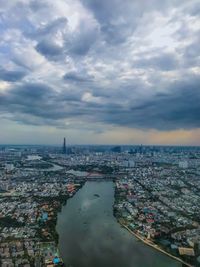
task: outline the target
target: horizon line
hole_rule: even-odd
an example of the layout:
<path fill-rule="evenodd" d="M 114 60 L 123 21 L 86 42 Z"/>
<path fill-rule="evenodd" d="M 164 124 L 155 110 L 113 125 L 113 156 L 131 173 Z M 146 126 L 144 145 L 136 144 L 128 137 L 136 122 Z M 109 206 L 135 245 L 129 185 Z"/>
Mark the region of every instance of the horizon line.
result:
<path fill-rule="evenodd" d="M 114 144 L 110 143 L 112 144 L 69 144 L 66 146 L 140 146 L 147 147 L 151 146 L 162 147 L 200 147 L 200 145 L 196 145 L 180 144 L 146 144 Z M 0 146 L 58 146 L 62 147 L 62 145 L 61 143 L 57 144 L 25 144 L 17 143 L 15 144 L 9 143 L 1 144 L 0 142 Z"/>

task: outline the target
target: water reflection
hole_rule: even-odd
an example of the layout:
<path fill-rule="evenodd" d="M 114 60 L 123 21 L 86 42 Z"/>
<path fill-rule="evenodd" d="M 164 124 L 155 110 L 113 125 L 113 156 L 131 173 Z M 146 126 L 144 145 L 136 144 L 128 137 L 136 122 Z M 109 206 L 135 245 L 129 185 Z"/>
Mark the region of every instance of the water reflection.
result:
<path fill-rule="evenodd" d="M 112 210 L 112 206 L 114 199 L 114 190 L 112 182 L 88 182 L 73 198 L 68 201 L 66 206 L 62 210 L 58 217 L 57 229 L 60 236 L 59 245 L 62 257 L 67 267 L 109 267 L 113 266 L 118 267 L 180 267 L 181 265 L 168 257 L 146 246 L 136 239 L 118 224 L 113 216 Z"/>

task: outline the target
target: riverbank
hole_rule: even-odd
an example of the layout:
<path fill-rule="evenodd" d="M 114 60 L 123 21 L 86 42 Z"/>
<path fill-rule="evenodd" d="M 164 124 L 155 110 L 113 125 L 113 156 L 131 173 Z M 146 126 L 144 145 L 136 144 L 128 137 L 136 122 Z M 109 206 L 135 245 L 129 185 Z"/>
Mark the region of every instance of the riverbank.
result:
<path fill-rule="evenodd" d="M 83 187 L 84 183 L 78 183 L 80 184 L 76 184 L 75 190 L 72 192 L 71 192 L 66 196 L 65 197 L 65 198 L 60 200 L 60 205 L 59 209 L 55 211 L 56 217 L 55 215 L 55 219 L 54 223 L 55 222 L 53 226 L 53 231 L 56 237 L 56 240 L 53 241 L 55 241 L 57 246 L 58 246 L 58 242 L 59 236 L 56 230 L 57 220 L 58 211 L 59 212 L 61 212 L 63 205 L 64 207 L 67 203 L 67 201 L 70 197 L 71 198 Z"/>
<path fill-rule="evenodd" d="M 84 183 L 79 183 L 77 184 L 75 180 L 73 186 L 72 185 L 68 186 L 68 194 L 63 195 L 52 199 L 47 197 L 43 212 L 42 221 L 40 221 L 40 227 L 38 231 L 40 238 L 40 245 L 41 243 L 40 250 L 41 257 L 43 260 L 43 264 L 45 264 L 45 262 L 49 262 L 49 263 L 53 262 L 53 259 L 59 260 L 59 265 L 57 266 L 64 266 L 62 259 L 60 256 L 59 248 L 58 247 L 59 235 L 56 229 L 58 213 L 61 212 L 63 207 L 67 204 L 67 200 L 72 197 L 83 187 Z M 46 253 L 50 251 L 52 252 L 50 253 Z"/>
<path fill-rule="evenodd" d="M 153 266 L 158 267 L 178 267 L 182 266 L 179 262 L 174 260 L 155 250 L 153 250 L 139 242 L 127 231 L 122 228 L 113 215 L 114 191 L 114 186 L 113 182 L 107 182 L 86 182 L 84 186 L 62 209 L 58 216 L 57 230 L 59 234 L 59 248 L 60 254 L 65 264 L 78 267 L 89 267 L 100 266 L 111 267 L 109 266 L 122 267 L 140 266 L 151 267 Z M 133 253 L 134 251 L 138 253 Z"/>
<path fill-rule="evenodd" d="M 178 212 L 176 219 L 175 214 L 177 213 L 172 213 L 173 217 L 172 219 L 171 214 L 172 210 L 156 197 L 137 180 L 131 179 L 126 179 L 122 180 L 118 180 L 115 184 L 115 199 L 113 209 L 114 216 L 119 220 L 122 225 L 127 227 L 134 235 L 144 243 L 152 247 L 166 255 L 185 265 L 190 267 L 195 266 L 199 266 L 198 259 L 198 248 L 195 244 L 195 234 L 192 230 L 191 224 L 184 220 Z M 191 236 L 193 243 L 186 237 Z M 188 224 L 185 227 L 184 224 Z"/>
<path fill-rule="evenodd" d="M 146 238 L 143 238 L 142 236 L 135 232 L 131 230 L 128 226 L 124 224 L 119 220 L 117 220 L 119 224 L 127 230 L 132 234 L 138 239 L 144 243 L 145 244 L 149 246 L 166 255 L 169 257 L 178 261 L 186 266 L 190 267 L 194 267 L 194 266 L 189 264 L 181 259 L 167 252 L 161 248 L 156 244 Z"/>

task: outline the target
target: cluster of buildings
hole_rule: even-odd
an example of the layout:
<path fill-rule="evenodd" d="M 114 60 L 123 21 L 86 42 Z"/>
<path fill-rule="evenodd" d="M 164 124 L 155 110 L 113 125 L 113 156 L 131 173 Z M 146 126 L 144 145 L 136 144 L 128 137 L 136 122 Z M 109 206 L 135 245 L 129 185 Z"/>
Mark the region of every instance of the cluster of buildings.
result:
<path fill-rule="evenodd" d="M 0 244 L 1 262 L 1 266 L 3 267 L 12 266 L 12 267 L 16 266 L 20 266 L 31 267 L 35 262 L 35 258 L 39 256 L 38 243 L 28 239 L 24 239 L 20 240 L 13 240 L 9 242 L 1 242 Z"/>
<path fill-rule="evenodd" d="M 178 165 L 164 164 L 154 163 L 147 167 L 146 163 L 142 166 L 136 167 L 128 171 L 124 177 L 116 180 L 115 185 L 115 196 L 114 213 L 118 220 L 146 242 L 150 244 L 156 244 L 165 251 L 180 258 L 185 261 L 193 264 L 196 266 L 200 252 L 200 226 L 199 222 L 200 216 L 199 206 L 200 196 L 200 181 L 199 177 L 196 173 L 197 169 L 195 171 L 191 168 L 183 169 Z"/>
<path fill-rule="evenodd" d="M 156 147 L 145 147 L 141 146 L 131 147 L 76 147 L 68 149 L 64 140 L 62 152 L 54 147 L 38 147 L 4 148 L 0 149 L 0 266 L 7 267 L 21 267 L 62 266 L 62 262 L 57 251 L 58 236 L 55 229 L 57 214 L 68 198 L 73 196 L 85 181 L 112 179 L 115 183 L 115 193 L 114 214 L 119 222 L 126 227 L 141 239 L 149 244 L 157 246 L 164 251 L 196 266 L 200 255 L 200 213 L 198 205 L 200 201 L 200 150 L 196 148 Z"/>
<path fill-rule="evenodd" d="M 58 235 L 55 229 L 58 211 L 60 211 L 62 206 L 68 198 L 73 196 L 82 184 L 76 182 L 74 177 L 68 175 L 65 169 L 57 165 L 53 165 L 49 162 L 43 160 L 42 157 L 35 154 L 29 155 L 30 151 L 26 151 L 22 153 L 17 153 L 11 150 L 0 152 L 0 266 L 7 267 L 30 267 L 34 266 L 38 267 L 49 266 L 63 266 L 62 260 L 59 256 L 57 249 Z M 46 251 L 52 251 L 51 255 L 47 255 Z"/>

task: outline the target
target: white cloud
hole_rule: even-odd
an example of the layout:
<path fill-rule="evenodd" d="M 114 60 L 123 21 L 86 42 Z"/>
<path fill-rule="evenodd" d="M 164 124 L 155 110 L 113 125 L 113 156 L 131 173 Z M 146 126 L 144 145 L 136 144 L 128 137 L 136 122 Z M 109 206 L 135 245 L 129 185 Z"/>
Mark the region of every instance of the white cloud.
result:
<path fill-rule="evenodd" d="M 163 1 L 158 0 L 138 1 L 103 0 L 99 1 L 87 0 L 60 0 L 54 1 L 24 0 L 10 1 L 0 0 L 0 32 L 1 36 L 0 45 L 0 55 L 1 65 L 4 71 L 4 78 L 1 74 L 0 93 L 9 89 L 13 91 L 28 84 L 43 83 L 56 93 L 56 99 L 53 99 L 49 108 L 49 118 L 41 112 L 37 116 L 29 114 L 31 124 L 41 124 L 42 122 L 60 127 L 62 123 L 70 122 L 71 127 L 84 124 L 88 129 L 101 127 L 102 122 L 105 128 L 114 125 L 136 127 L 140 127 L 140 123 L 135 116 L 142 117 L 143 111 L 138 106 L 149 104 L 160 93 L 167 94 L 165 103 L 169 103 L 172 92 L 179 94 L 186 89 L 177 87 L 181 85 L 184 76 L 184 83 L 193 82 L 191 77 L 195 77 L 193 81 L 198 81 L 199 73 L 199 14 L 195 12 L 198 1 L 194 0 L 188 1 L 183 0 Z M 192 123 L 194 116 L 187 121 L 177 117 L 173 123 L 171 116 L 166 112 L 166 124 L 173 128 L 176 123 L 180 127 L 199 127 Z M 20 109 L 15 117 L 16 121 L 26 124 L 29 118 L 24 119 L 24 107 Z M 159 119 L 155 114 L 153 127 L 159 128 Z M 14 75 L 18 74 L 18 78 L 10 78 L 12 70 Z M 8 83 L 8 79 L 12 80 L 12 86 Z M 198 97 L 197 92 L 193 89 L 194 94 Z M 62 118 L 64 113 L 67 118 Z M 145 127 L 149 128 L 148 122 Z M 18 108 L 19 103 L 15 103 Z"/>
<path fill-rule="evenodd" d="M 85 92 L 82 97 L 82 101 L 87 102 L 98 103 L 102 103 L 102 101 L 103 101 L 101 97 L 97 97 L 93 96 L 90 92 Z"/>

